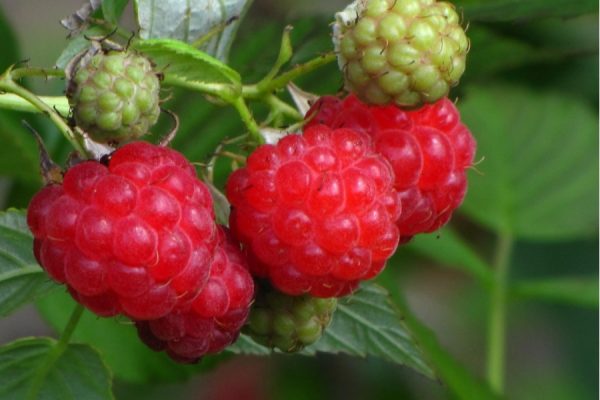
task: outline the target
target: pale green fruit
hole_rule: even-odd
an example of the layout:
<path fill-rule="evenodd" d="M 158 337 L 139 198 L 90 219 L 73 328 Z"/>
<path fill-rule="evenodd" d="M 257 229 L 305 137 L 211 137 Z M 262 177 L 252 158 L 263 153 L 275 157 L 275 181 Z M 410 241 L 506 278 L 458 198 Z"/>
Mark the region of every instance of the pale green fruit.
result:
<path fill-rule="evenodd" d="M 101 51 L 75 67 L 67 92 L 75 123 L 96 142 L 116 144 L 139 138 L 147 133 L 156 122 L 160 114 L 159 99 L 160 83 L 150 61 L 142 55 L 129 51 L 115 51 L 105 52 Z"/>
<path fill-rule="evenodd" d="M 344 10 L 336 14 L 336 22 L 334 26 L 334 42 L 338 56 L 338 62 L 344 74 L 346 88 L 354 93 L 364 102 L 383 105 L 393 102 L 402 107 L 416 107 L 426 103 L 432 103 L 447 95 L 450 88 L 457 84 L 464 71 L 469 42 L 459 22 L 459 17 L 452 5 L 446 2 L 431 0 L 357 0 Z"/>

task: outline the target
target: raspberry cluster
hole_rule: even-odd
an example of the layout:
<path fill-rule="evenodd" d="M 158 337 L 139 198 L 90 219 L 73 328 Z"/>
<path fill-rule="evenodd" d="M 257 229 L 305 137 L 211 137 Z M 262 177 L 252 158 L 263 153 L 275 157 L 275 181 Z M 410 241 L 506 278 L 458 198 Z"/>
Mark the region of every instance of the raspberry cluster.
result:
<path fill-rule="evenodd" d="M 129 143 L 98 160 L 82 161 L 67 170 L 61 182 L 50 183 L 32 198 L 26 219 L 34 237 L 34 257 L 55 281 L 65 284 L 73 298 L 101 317 L 122 314 L 133 320 L 142 341 L 155 351 L 165 351 L 173 360 L 187 364 L 222 350 L 236 339 L 248 319 L 245 331 L 259 343 L 291 353 L 317 341 L 331 320 L 339 297 L 351 294 L 361 282 L 377 276 L 400 244 L 419 233 L 435 231 L 447 222 L 467 191 L 465 171 L 472 165 L 476 144 L 453 103 L 444 96 L 463 73 L 468 42 L 452 6 L 433 0 L 357 0 L 337 16 L 334 39 L 347 88 L 355 93 L 342 100 L 328 95 L 318 100 L 307 113 L 303 133 L 287 135 L 276 143 L 259 146 L 248 156 L 246 165 L 230 174 L 225 193 L 231 205 L 230 230 L 216 224 L 211 195 L 189 162 L 174 150 L 141 142 Z M 116 146 L 145 134 L 159 116 L 159 82 L 150 61 L 135 52 L 102 50 L 82 57 L 72 69 L 68 67 L 69 85 L 67 92 L 76 124 L 94 140 Z M 254 279 L 258 278 L 262 286 L 254 304 Z"/>
<path fill-rule="evenodd" d="M 51 184 L 42 189 L 30 202 L 27 220 L 34 237 L 34 252 L 40 264 L 56 282 L 65 283 L 75 299 L 100 316 L 123 314 L 135 320 L 142 339 L 154 349 L 167 351 L 171 357 L 181 362 L 193 362 L 204 354 L 217 352 L 235 340 L 247 317 L 253 294 L 253 281 L 238 247 L 214 221 L 212 198 L 206 186 L 196 178 L 194 167 L 181 155 L 171 149 L 135 141 L 118 149 L 102 162 L 86 161 L 74 166 L 67 171 L 61 184 Z"/>
<path fill-rule="evenodd" d="M 255 275 L 269 279 L 276 288 L 290 295 L 310 294 L 319 297 L 343 296 L 352 292 L 361 280 L 370 279 L 379 273 L 395 250 L 399 239 L 399 233 L 394 221 L 400 216 L 400 201 L 398 193 L 393 189 L 393 172 L 389 163 L 373 150 L 370 137 L 364 133 L 348 129 L 331 129 L 323 125 L 310 127 L 301 135 L 287 135 L 275 145 L 262 145 L 248 157 L 247 166 L 237 170 L 230 176 L 226 186 L 226 194 L 232 206 L 230 226 L 237 238 L 243 243 L 250 258 L 250 268 Z"/>
<path fill-rule="evenodd" d="M 246 264 L 237 244 L 227 234 L 224 228 L 219 227 L 219 238 L 207 283 L 189 306 L 171 313 L 161 318 L 148 321 L 137 321 L 136 325 L 140 339 L 155 351 L 165 351 L 174 360 L 183 363 L 195 362 L 204 355 L 218 353 L 235 341 L 248 316 L 250 306 L 253 296 L 253 281 Z"/>
<path fill-rule="evenodd" d="M 344 74 L 347 89 L 355 93 L 363 100 L 371 104 L 395 103 L 400 106 L 417 106 L 425 102 L 433 102 L 447 95 L 449 88 L 457 84 L 465 69 L 465 60 L 469 46 L 467 38 L 459 22 L 459 18 L 453 6 L 447 2 L 431 0 L 357 0 L 344 10 L 336 14 L 336 22 L 334 26 L 334 42 L 337 51 L 339 64 Z"/>
<path fill-rule="evenodd" d="M 466 192 L 466 169 L 472 165 L 476 144 L 469 130 L 460 120 L 460 116 L 455 106 L 449 99 L 445 98 L 416 110 L 403 110 L 393 105 L 385 106 L 375 106 L 364 104 L 355 95 L 350 95 L 343 100 L 330 96 L 323 97 L 313 105 L 307 114 L 306 129 L 319 124 L 324 124 L 333 128 L 347 128 L 368 134 L 373 140 L 376 151 L 385 157 L 390 163 L 394 172 L 394 187 L 399 193 L 402 200 L 402 212 L 397 222 L 403 242 L 407 241 L 415 234 L 435 231 L 445 224 L 450 218 L 454 210 L 461 204 Z"/>

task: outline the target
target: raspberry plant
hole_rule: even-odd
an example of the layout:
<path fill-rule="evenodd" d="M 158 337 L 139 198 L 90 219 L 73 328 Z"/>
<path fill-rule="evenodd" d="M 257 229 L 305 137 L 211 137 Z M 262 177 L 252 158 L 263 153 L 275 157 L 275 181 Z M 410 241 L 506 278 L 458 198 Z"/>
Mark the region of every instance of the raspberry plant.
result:
<path fill-rule="evenodd" d="M 378 398 L 377 381 L 397 398 L 415 390 L 413 383 L 391 385 L 389 371 L 410 369 L 430 380 L 428 398 L 531 398 L 529 389 L 509 370 L 528 377 L 530 364 L 512 353 L 538 355 L 507 334 L 527 330 L 510 314 L 520 304 L 548 301 L 591 308 L 597 318 L 596 261 L 584 239 L 597 238 L 597 114 L 589 106 L 597 101 L 584 55 L 598 52 L 586 39 L 587 17 L 556 25 L 549 17 L 574 17 L 597 11 L 597 3 L 525 0 L 507 7 L 506 1 L 358 0 L 335 13 L 293 21 L 268 21 L 249 1 L 171 0 L 162 1 L 92 0 L 61 21 L 69 36 L 54 65 L 40 66 L 22 62 L 6 20 L 0 22 L 7 49 L 1 53 L 0 98 L 1 172 L 9 178 L 0 191 L 7 209 L 0 214 L 0 316 L 5 317 L 32 301 L 59 338 L 28 336 L 0 343 L 0 399 L 75 398 L 138 398 L 159 382 L 173 382 L 204 373 L 233 354 L 262 356 L 296 352 L 295 356 L 267 359 L 280 376 L 292 366 L 308 362 L 323 386 L 344 383 L 349 393 L 362 393 L 357 381 L 368 382 L 369 397 Z M 254 366 L 227 377 L 224 390 L 233 390 L 250 369 L 264 375 L 256 358 Z M 547 383 L 533 392 L 544 398 L 559 398 L 561 391 Z M 584 385 L 566 398 L 593 398 L 593 390 Z M 120 15 L 130 6 L 137 24 L 130 27 Z M 533 277 L 536 262 L 550 272 Z M 289 386 L 303 386 L 297 369 Z M 339 353 L 371 360 L 340 360 Z M 453 324 L 440 325 L 440 309 Z M 556 330 L 552 325 L 532 328 L 544 332 Z M 464 305 L 449 301 L 448 290 Z M 258 374 L 254 386 L 269 379 Z M 246 389 L 233 398 L 255 394 Z M 420 319 L 436 327 L 435 335 Z"/>

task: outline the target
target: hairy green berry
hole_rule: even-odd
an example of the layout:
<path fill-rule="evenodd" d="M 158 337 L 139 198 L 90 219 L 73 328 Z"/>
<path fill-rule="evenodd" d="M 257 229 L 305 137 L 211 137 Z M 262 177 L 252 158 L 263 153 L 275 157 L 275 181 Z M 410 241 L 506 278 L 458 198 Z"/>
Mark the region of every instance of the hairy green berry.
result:
<path fill-rule="evenodd" d="M 147 133 L 150 127 L 156 123 L 160 112 L 159 103 L 160 82 L 149 60 L 139 54 L 129 51 L 101 51 L 76 66 L 66 94 L 73 109 L 73 116 L 77 125 L 87 133 L 94 141 L 104 143 L 119 143 L 138 138 Z"/>
<path fill-rule="evenodd" d="M 454 7 L 450 3 L 432 0 L 357 0 L 337 15 L 334 27 L 334 41 L 340 67 L 344 73 L 346 88 L 367 103 L 381 105 L 395 102 L 398 106 L 413 107 L 426 103 L 431 103 L 447 95 L 450 88 L 457 84 L 465 69 L 465 61 L 469 43 Z"/>
<path fill-rule="evenodd" d="M 316 298 L 308 295 L 298 296 L 289 296 L 269 288 L 259 292 L 250 313 L 249 319 L 244 331 L 248 334 L 257 342 L 271 348 L 276 348 L 286 353 L 296 352 L 319 340 L 324 330 L 328 326 L 337 305 L 337 298 Z"/>

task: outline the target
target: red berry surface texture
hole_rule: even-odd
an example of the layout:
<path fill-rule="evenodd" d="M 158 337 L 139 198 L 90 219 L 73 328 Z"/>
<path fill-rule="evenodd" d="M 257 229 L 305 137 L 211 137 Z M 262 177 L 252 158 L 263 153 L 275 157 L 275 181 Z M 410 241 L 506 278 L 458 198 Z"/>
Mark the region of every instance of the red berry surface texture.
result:
<path fill-rule="evenodd" d="M 34 252 L 38 261 L 54 280 L 66 284 L 73 297 L 98 315 L 109 316 L 121 313 L 138 320 L 160 318 L 193 299 L 208 279 L 217 236 L 210 193 L 203 183 L 197 179 L 193 166 L 176 151 L 142 142 L 136 142 L 122 147 L 114 152 L 107 163 L 89 160 L 76 165 L 67 171 L 61 184 L 49 184 L 35 195 L 29 206 L 27 220 L 34 237 Z"/>
<path fill-rule="evenodd" d="M 393 173 L 389 162 L 374 152 L 369 135 L 349 129 L 331 129 L 323 125 L 310 128 L 301 135 L 287 135 L 275 145 L 261 145 L 248 158 L 247 166 L 236 170 L 230 177 L 226 185 L 227 196 L 232 206 L 230 225 L 233 232 L 244 245 L 248 255 L 252 272 L 259 277 L 269 278 L 274 286 L 283 292 L 292 295 L 308 293 L 318 297 L 334 297 L 350 294 L 360 281 L 371 278 L 378 274 L 395 250 L 399 239 L 398 230 L 394 222 L 400 214 L 400 202 L 398 194 L 393 188 Z"/>
<path fill-rule="evenodd" d="M 466 170 L 472 166 L 476 143 L 468 128 L 461 122 L 458 110 L 447 97 L 413 111 L 405 111 L 393 105 L 387 106 L 370 106 L 363 103 L 352 94 L 343 100 L 330 96 L 323 97 L 313 105 L 306 116 L 307 122 L 306 129 L 319 124 L 324 124 L 333 128 L 348 128 L 368 134 L 374 141 L 375 149 L 389 161 L 393 168 L 395 179 L 394 186 L 401 196 L 402 202 L 402 212 L 397 221 L 402 243 L 408 240 L 415 234 L 435 231 L 448 222 L 454 210 L 462 203 L 467 189 Z"/>
<path fill-rule="evenodd" d="M 178 309 L 159 319 L 148 321 L 138 321 L 136 325 L 140 338 L 151 348 L 156 351 L 164 351 L 176 361 L 183 363 L 196 362 L 202 355 L 217 353 L 236 340 L 242 327 L 246 321 L 254 293 L 254 284 L 246 263 L 239 249 L 239 244 L 228 238 L 224 229 L 219 228 L 219 240 L 211 266 L 208 281 L 193 302 L 184 309 Z"/>

